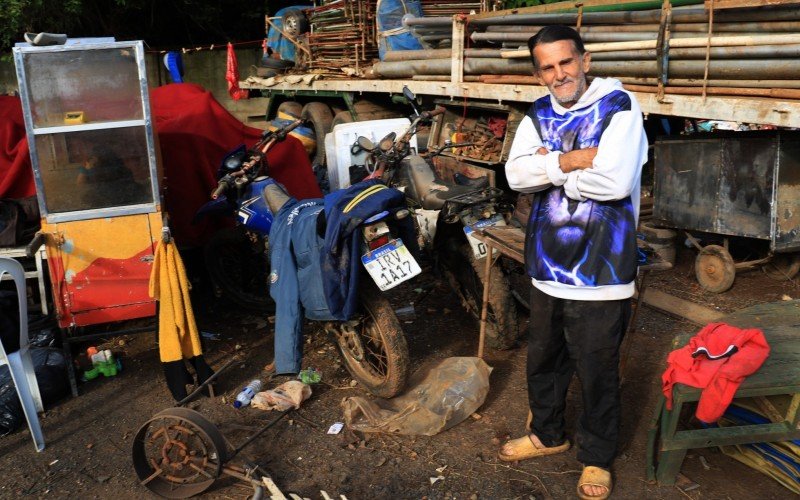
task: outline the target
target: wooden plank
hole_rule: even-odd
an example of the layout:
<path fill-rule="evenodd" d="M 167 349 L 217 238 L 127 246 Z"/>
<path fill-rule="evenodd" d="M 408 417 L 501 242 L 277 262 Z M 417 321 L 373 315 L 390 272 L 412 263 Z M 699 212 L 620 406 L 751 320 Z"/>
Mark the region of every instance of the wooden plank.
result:
<path fill-rule="evenodd" d="M 465 28 L 464 16 L 453 16 L 452 34 L 451 75 L 451 82 L 456 84 L 464 81 L 464 50 Z"/>
<path fill-rule="evenodd" d="M 659 290 L 651 288 L 647 288 L 642 299 L 644 303 L 660 311 L 676 317 L 688 320 L 699 325 L 705 326 L 706 324 L 720 321 L 724 314 L 688 301 L 673 296 Z"/>
<path fill-rule="evenodd" d="M 663 440 L 660 449 L 666 451 L 720 446 L 758 442 L 764 442 L 783 441 L 800 438 L 800 430 L 791 430 L 786 423 L 770 423 L 772 424 L 749 425 L 681 431 L 672 438 Z"/>
<path fill-rule="evenodd" d="M 800 127 L 800 102 L 767 98 L 708 96 L 668 95 L 660 101 L 655 93 L 634 93 L 643 112 L 662 115 L 773 125 L 785 127 Z M 309 92 L 350 92 L 401 93 L 405 84 L 417 94 L 455 98 L 481 99 L 501 103 L 505 101 L 529 103 L 548 93 L 546 87 L 531 85 L 514 85 L 467 82 L 462 83 L 403 80 L 318 80 L 309 85 L 281 83 L 269 87 L 246 81 L 240 83 L 241 88 L 261 90 L 268 94 L 272 92 L 282 93 L 302 91 Z"/>
<path fill-rule="evenodd" d="M 524 233 L 521 229 L 510 226 L 500 226 L 498 227 L 488 227 L 474 233 L 474 236 L 488 244 L 493 248 L 498 250 L 502 254 L 520 263 L 524 263 Z"/>

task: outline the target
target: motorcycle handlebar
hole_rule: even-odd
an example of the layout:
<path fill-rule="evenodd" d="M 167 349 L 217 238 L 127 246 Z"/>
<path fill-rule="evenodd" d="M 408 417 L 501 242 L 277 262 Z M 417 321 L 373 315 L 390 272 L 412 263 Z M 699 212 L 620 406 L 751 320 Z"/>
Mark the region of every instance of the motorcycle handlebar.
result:
<path fill-rule="evenodd" d="M 422 113 L 425 118 L 431 118 L 442 114 L 446 111 L 444 107 L 438 107 L 433 110 L 424 112 Z"/>
<path fill-rule="evenodd" d="M 224 178 L 219 181 L 217 188 L 212 192 L 211 197 L 215 201 L 226 189 L 228 185 L 227 180 Z"/>

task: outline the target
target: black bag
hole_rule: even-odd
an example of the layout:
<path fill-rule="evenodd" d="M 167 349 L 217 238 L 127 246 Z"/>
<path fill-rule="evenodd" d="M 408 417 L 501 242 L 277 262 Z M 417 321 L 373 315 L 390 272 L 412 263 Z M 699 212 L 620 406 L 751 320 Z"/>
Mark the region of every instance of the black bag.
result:
<path fill-rule="evenodd" d="M 0 199 L 0 247 L 18 246 L 26 243 L 31 240 L 33 236 L 40 226 L 40 218 L 37 201 L 35 196 L 31 197 L 18 199 Z"/>

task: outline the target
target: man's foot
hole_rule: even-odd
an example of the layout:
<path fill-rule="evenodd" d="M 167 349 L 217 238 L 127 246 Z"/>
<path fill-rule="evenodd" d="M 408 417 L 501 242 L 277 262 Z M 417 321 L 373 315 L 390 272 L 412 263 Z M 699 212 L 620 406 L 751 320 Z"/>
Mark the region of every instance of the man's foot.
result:
<path fill-rule="evenodd" d="M 598 467 L 592 466 L 585 466 L 578 483 L 577 490 L 578 497 L 584 500 L 603 500 L 609 497 L 612 488 L 611 471 Z"/>
<path fill-rule="evenodd" d="M 536 435 L 531 434 L 509 441 L 503 445 L 498 453 L 498 458 L 503 461 L 516 461 L 543 456 L 551 455 L 567 451 L 570 447 L 569 440 L 559 445 L 550 447 L 546 447 Z"/>

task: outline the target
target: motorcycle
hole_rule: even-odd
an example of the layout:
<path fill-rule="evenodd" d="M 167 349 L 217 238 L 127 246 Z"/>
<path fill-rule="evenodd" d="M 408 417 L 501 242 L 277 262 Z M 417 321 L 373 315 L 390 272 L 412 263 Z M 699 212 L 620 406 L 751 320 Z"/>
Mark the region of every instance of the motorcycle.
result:
<path fill-rule="evenodd" d="M 399 394 L 408 378 L 409 355 L 405 336 L 393 308 L 385 296 L 380 293 L 414 277 L 421 272 L 418 264 L 401 240 L 395 236 L 397 223 L 410 215 L 404 206 L 385 210 L 365 220 L 358 228 L 364 273 L 373 278 L 361 277 L 358 291 L 359 311 L 346 321 L 326 321 L 325 329 L 335 337 L 346 367 L 355 380 L 376 396 L 389 398 Z M 200 210 L 205 213 L 224 210 L 235 213 L 238 223 L 232 234 L 251 240 L 254 254 L 258 251 L 257 270 L 247 269 L 248 261 L 234 255 L 241 252 L 241 241 L 224 234 L 223 239 L 237 243 L 226 248 L 221 244 L 215 244 L 214 252 L 220 252 L 219 256 L 208 263 L 212 275 L 226 274 L 229 284 L 232 280 L 228 259 L 239 262 L 233 270 L 240 268 L 243 276 L 253 276 L 262 268 L 266 270 L 258 279 L 260 287 L 263 283 L 263 296 L 254 297 L 262 288 L 253 288 L 243 293 L 237 283 L 240 298 L 246 298 L 249 304 L 259 301 L 268 305 L 261 312 L 275 311 L 275 305 L 269 297 L 269 234 L 279 209 L 290 198 L 268 174 L 266 151 L 304 121 L 300 119 L 272 132 L 265 132 L 260 141 L 250 149 L 242 147 L 226 156 L 220 168 L 218 185 L 211 195 L 212 200 Z"/>
<path fill-rule="evenodd" d="M 464 147 L 472 144 L 446 143 L 424 157 L 413 151 L 409 144 L 419 126 L 445 111 L 443 107 L 419 113 L 414 103 L 416 96 L 405 86 L 402 92 L 414 109 L 414 117 L 408 129 L 399 137 L 394 133 L 387 134 L 376 146 L 366 137 L 359 137 L 351 152 L 356 154 L 363 150 L 369 154 L 365 167 L 369 178 L 381 178 L 389 185 L 404 190 L 409 205 L 415 212 L 420 245 L 428 250 L 469 313 L 479 321 L 481 309 L 484 278 L 484 260 L 487 256 L 486 246 L 473 235 L 474 231 L 486 226 L 505 225 L 510 209 L 500 201 L 504 191 L 489 186 L 486 177 L 482 181 L 464 180 L 465 185 L 450 183 L 436 176 L 432 159 L 450 148 Z M 516 305 L 507 276 L 502 272 L 491 273 L 491 281 L 486 334 L 487 344 L 496 349 L 509 349 L 518 338 L 518 329 Z"/>

